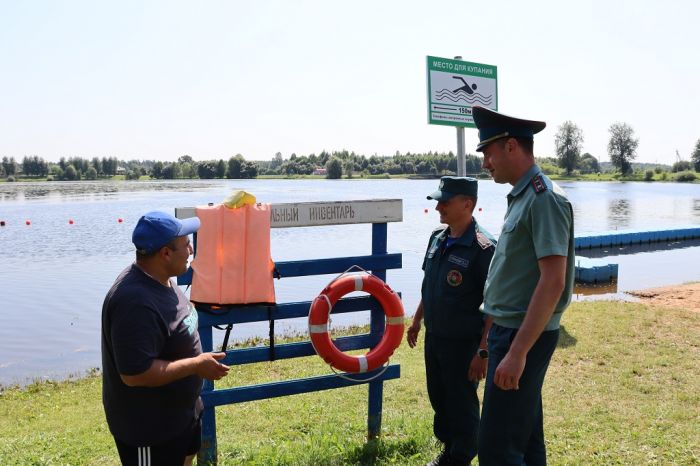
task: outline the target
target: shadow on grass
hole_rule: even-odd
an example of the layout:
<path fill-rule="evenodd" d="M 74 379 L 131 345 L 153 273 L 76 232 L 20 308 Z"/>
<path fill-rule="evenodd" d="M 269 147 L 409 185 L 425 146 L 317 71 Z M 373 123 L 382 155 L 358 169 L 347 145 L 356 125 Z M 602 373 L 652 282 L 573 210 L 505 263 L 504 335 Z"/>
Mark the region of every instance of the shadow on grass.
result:
<path fill-rule="evenodd" d="M 561 348 L 566 348 L 571 347 L 576 345 L 577 339 L 569 333 L 567 331 L 565 327 L 561 325 L 560 330 L 558 345 L 557 346 Z"/>
<path fill-rule="evenodd" d="M 396 441 L 370 440 L 362 446 L 351 449 L 347 452 L 345 464 L 370 465 L 386 464 L 389 458 L 399 458 L 406 459 L 417 456 L 421 453 L 423 448 L 416 439 L 407 439 L 400 441 Z"/>

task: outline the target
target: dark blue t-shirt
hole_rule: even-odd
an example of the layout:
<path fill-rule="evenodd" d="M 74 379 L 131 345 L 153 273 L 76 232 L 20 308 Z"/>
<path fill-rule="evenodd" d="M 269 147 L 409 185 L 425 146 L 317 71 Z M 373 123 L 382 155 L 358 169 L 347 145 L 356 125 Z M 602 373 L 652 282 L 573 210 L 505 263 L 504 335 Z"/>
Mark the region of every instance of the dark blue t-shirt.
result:
<path fill-rule="evenodd" d="M 165 287 L 133 264 L 120 274 L 105 298 L 102 311 L 102 344 L 103 402 L 109 428 L 113 435 L 124 443 L 134 446 L 146 446 L 159 444 L 185 432 L 200 415 L 203 406 L 199 396 L 203 380 L 196 376 L 190 376 L 159 387 L 129 387 L 122 382 L 120 375 L 137 375 L 147 370 L 155 359 L 172 361 L 196 356 L 202 352 L 197 326 L 198 320 L 197 312 L 179 287 L 173 283 L 171 287 Z"/>

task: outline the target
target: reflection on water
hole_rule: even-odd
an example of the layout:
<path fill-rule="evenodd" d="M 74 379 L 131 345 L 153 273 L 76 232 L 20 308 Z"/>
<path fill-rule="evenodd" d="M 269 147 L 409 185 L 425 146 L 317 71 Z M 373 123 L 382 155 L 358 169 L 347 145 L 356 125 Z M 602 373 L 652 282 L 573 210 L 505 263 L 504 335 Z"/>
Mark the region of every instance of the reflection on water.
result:
<path fill-rule="evenodd" d="M 14 183 L 0 183 L 0 201 L 20 200 L 69 200 L 92 199 L 105 199 L 114 198 L 115 194 L 151 191 L 171 191 L 190 192 L 210 189 L 221 184 L 221 181 L 189 180 L 155 181 L 94 181 L 60 182 Z"/>
<path fill-rule="evenodd" d="M 592 285 L 576 283 L 574 287 L 573 294 L 577 297 L 586 296 L 590 296 L 606 294 L 616 294 L 618 291 L 617 281 L 613 281 L 613 282 L 605 284 L 598 284 Z"/>
<path fill-rule="evenodd" d="M 626 199 L 613 199 L 609 201 L 607 221 L 608 219 L 608 229 L 612 230 L 629 228 L 632 213 L 630 201 Z"/>
<path fill-rule="evenodd" d="M 700 199 L 694 199 L 693 202 L 693 214 L 698 217 L 700 217 Z"/>

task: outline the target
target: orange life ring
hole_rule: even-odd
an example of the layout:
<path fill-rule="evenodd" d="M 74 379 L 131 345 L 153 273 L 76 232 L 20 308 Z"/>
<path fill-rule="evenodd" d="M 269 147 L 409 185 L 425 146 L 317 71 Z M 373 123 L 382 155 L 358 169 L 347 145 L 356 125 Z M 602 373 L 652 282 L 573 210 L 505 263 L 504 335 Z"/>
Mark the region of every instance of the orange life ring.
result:
<path fill-rule="evenodd" d="M 361 275 L 346 275 L 330 283 L 312 302 L 309 313 L 309 331 L 312 344 L 318 355 L 334 368 L 347 372 L 356 373 L 361 373 L 373 370 L 383 365 L 398 347 L 402 341 L 404 329 L 404 313 L 403 306 L 399 297 L 387 284 L 375 276 L 370 274 Z M 331 339 L 328 327 L 329 316 L 332 308 L 341 297 L 354 291 L 365 291 L 378 300 L 386 316 L 386 324 L 384 333 L 378 345 L 364 355 L 360 356 L 349 355 L 344 353 L 337 348 Z"/>

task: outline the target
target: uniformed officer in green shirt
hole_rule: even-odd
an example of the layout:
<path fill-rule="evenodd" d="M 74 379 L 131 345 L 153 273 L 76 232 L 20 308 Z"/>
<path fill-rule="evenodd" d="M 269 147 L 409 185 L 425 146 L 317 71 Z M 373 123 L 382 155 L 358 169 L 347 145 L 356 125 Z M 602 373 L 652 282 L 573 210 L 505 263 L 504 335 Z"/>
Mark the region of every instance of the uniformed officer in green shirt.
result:
<path fill-rule="evenodd" d="M 545 175 L 535 163 L 533 152 L 533 136 L 545 127 L 544 122 L 515 118 L 476 106 L 472 112 L 481 139 L 476 150 L 483 152 L 483 168 L 489 171 L 496 183 L 510 183 L 513 187 L 507 197 L 508 206 L 503 225 L 484 290 L 484 313 L 494 319 L 488 338 L 489 359 L 479 437 L 479 466 L 523 465 L 532 466 L 546 465 L 541 390 L 548 365 L 558 341 L 560 319 L 571 298 L 575 265 L 573 209 L 564 192 Z"/>
<path fill-rule="evenodd" d="M 494 248 L 490 235 L 477 223 L 472 214 L 477 201 L 477 179 L 445 176 L 441 179 L 438 191 L 426 197 L 438 201 L 436 208 L 440 215 L 440 222 L 448 226 L 436 229 L 431 235 L 423 263 L 424 277 L 421 290 L 421 300 L 407 335 L 409 346 L 415 347 L 422 319 L 425 323 L 425 359 L 428 394 L 434 413 L 434 434 L 444 445 L 443 452 L 428 465 L 468 465 L 476 455 L 479 420 L 479 400 L 477 394 L 478 381 L 486 376 L 486 335 L 491 322 L 478 311 L 483 299 L 483 289 Z"/>

